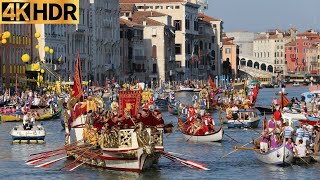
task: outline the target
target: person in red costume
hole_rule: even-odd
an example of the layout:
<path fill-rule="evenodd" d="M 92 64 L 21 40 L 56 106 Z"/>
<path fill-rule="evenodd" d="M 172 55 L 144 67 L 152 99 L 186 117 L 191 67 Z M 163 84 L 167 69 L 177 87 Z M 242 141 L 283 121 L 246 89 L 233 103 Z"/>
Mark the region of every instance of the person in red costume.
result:
<path fill-rule="evenodd" d="M 276 107 L 276 111 L 273 113 L 275 121 L 276 121 L 278 126 L 279 124 L 280 126 L 282 117 L 280 110 L 280 106 L 278 104 Z"/>
<path fill-rule="evenodd" d="M 155 127 L 162 126 L 164 125 L 164 120 L 163 120 L 161 112 L 158 110 L 154 110 L 153 114 L 152 125 L 153 126 L 157 126 Z"/>

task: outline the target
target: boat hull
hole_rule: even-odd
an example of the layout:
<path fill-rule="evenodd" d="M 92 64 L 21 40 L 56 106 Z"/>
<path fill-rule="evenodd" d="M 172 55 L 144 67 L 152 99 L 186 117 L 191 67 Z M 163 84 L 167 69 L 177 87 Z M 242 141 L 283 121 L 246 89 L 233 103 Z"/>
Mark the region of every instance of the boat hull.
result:
<path fill-rule="evenodd" d="M 257 159 L 263 162 L 268 164 L 272 164 L 281 166 L 286 165 L 290 165 L 293 161 L 294 154 L 293 151 L 286 146 L 284 145 L 283 145 L 278 148 L 270 151 L 266 153 L 256 152 L 255 153 Z"/>
<path fill-rule="evenodd" d="M 168 105 L 168 112 L 173 115 L 178 115 L 178 108 L 176 106 L 172 105 Z"/>
<path fill-rule="evenodd" d="M 18 125 L 20 126 L 16 126 L 11 130 L 10 135 L 11 135 L 13 140 L 44 140 L 45 138 L 46 133 L 43 127 L 44 126 L 38 125 L 34 125 L 32 129 L 28 130 L 24 130 L 23 125 Z"/>
<path fill-rule="evenodd" d="M 262 113 L 269 114 L 273 114 L 273 109 L 269 107 L 255 106 L 256 110 L 257 109 Z"/>
<path fill-rule="evenodd" d="M 258 126 L 260 121 L 260 117 L 255 117 L 257 118 L 252 118 L 248 120 L 232 120 L 234 119 L 228 120 L 228 128 L 242 128 L 246 127 L 251 128 L 257 128 Z"/>
<path fill-rule="evenodd" d="M 223 136 L 224 132 L 222 128 L 219 129 L 219 130 L 213 133 L 205 135 L 194 135 L 194 136 L 186 134 L 183 134 L 184 138 L 189 141 L 194 142 L 220 142 L 223 138 Z"/>

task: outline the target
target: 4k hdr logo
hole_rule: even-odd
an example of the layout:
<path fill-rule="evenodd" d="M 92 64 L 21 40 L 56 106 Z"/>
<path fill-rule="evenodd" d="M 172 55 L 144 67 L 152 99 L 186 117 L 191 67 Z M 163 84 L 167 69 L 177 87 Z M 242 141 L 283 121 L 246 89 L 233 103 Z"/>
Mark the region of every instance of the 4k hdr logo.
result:
<path fill-rule="evenodd" d="M 0 16 L 0 24 L 79 24 L 79 0 L 1 0 L 0 9 L 1 9 Z"/>

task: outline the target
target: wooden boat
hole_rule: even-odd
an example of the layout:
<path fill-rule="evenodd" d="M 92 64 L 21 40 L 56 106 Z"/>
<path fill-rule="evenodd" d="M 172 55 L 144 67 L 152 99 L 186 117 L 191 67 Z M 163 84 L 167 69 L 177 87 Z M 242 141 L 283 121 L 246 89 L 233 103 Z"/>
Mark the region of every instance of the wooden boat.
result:
<path fill-rule="evenodd" d="M 272 107 L 262 106 L 255 106 L 255 108 L 259 110 L 261 112 L 267 114 L 273 114 L 273 108 Z"/>
<path fill-rule="evenodd" d="M 193 142 L 220 142 L 223 138 L 223 134 L 224 132 L 222 127 L 221 126 L 218 130 L 205 135 L 191 135 L 185 134 L 183 131 L 182 133 L 185 139 L 190 141 Z"/>
<path fill-rule="evenodd" d="M 228 128 L 239 128 L 243 127 L 256 128 L 258 127 L 260 120 L 260 112 L 256 109 L 241 109 L 240 111 L 239 109 L 238 117 L 237 119 L 233 119 L 236 117 L 227 117 L 228 121 Z"/>
<path fill-rule="evenodd" d="M 187 141 L 198 142 L 220 142 L 223 138 L 224 130 L 223 132 L 222 124 L 219 129 L 213 132 L 211 132 L 207 134 L 197 135 L 199 134 L 192 135 L 194 134 L 188 134 L 186 130 L 188 127 L 188 125 L 186 125 L 187 117 L 183 115 L 178 117 L 178 122 L 179 128 L 184 137 Z"/>
<path fill-rule="evenodd" d="M 293 161 L 292 164 L 299 165 L 307 165 L 311 163 L 317 162 L 317 161 L 313 156 L 299 157 L 295 157 L 297 156 L 293 157 Z"/>
<path fill-rule="evenodd" d="M 148 168 L 157 163 L 160 156 L 164 150 L 163 143 L 163 139 L 164 127 L 147 127 L 141 122 L 137 123 L 135 127 L 124 128 L 125 126 L 120 128 L 116 127 L 111 127 L 111 129 L 102 129 L 98 135 L 96 128 L 92 128 L 86 123 L 87 115 L 83 114 L 76 118 L 69 117 L 67 112 L 65 116 L 66 145 L 74 144 L 79 147 L 84 144 L 90 147 L 90 144 L 94 144 L 95 149 L 89 149 L 86 153 L 82 152 L 75 152 L 71 150 L 67 150 L 67 154 L 72 157 L 80 159 L 81 164 L 87 164 L 93 166 L 104 168 L 112 170 L 123 171 L 140 172 Z M 127 90 L 129 91 L 119 91 L 119 115 L 112 118 L 120 117 L 125 113 L 131 113 L 131 117 L 135 117 L 139 111 L 141 98 L 141 91 Z M 73 100 L 71 98 L 68 107 L 73 107 L 72 104 Z M 81 142 L 84 137 L 86 138 L 86 142 Z M 102 105 L 98 105 L 98 107 L 103 107 L 103 103 Z M 144 118 L 150 118 L 148 116 Z M 69 132 L 69 126 L 71 127 Z M 98 142 L 98 136 L 100 140 Z"/>
<path fill-rule="evenodd" d="M 178 107 L 177 106 L 173 104 L 169 104 L 168 107 L 168 112 L 173 115 L 178 115 Z"/>
<path fill-rule="evenodd" d="M 13 141 L 13 143 L 43 143 L 45 138 L 46 132 L 43 126 L 39 124 L 28 124 L 25 129 L 22 123 L 19 125 L 15 126 L 11 131 L 10 133 L 12 137 Z"/>
<path fill-rule="evenodd" d="M 44 121 L 56 119 L 60 117 L 62 110 L 62 109 L 61 107 L 58 111 L 53 114 L 48 110 L 47 109 L 45 113 L 40 114 L 40 116 L 36 117 L 36 121 Z M 1 118 L 3 122 L 17 122 L 22 121 L 22 117 L 15 117 L 17 116 L 12 114 L 10 115 L 1 115 Z"/>
<path fill-rule="evenodd" d="M 282 145 L 282 146 L 264 153 L 265 152 L 255 151 L 255 154 L 257 158 L 257 159 L 265 163 L 270 164 L 278 165 L 282 166 L 285 165 L 289 165 L 292 163 L 294 155 L 294 152 L 289 148 L 285 145 Z"/>

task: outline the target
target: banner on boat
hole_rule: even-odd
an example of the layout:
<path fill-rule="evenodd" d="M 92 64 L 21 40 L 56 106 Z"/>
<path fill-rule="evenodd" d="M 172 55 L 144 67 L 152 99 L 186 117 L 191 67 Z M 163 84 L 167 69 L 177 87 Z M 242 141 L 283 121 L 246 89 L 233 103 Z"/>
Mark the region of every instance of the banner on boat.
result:
<path fill-rule="evenodd" d="M 123 115 L 125 110 L 130 110 L 130 112 L 132 116 L 136 116 L 138 113 L 140 108 L 141 96 L 142 91 L 140 90 L 122 90 L 124 91 L 119 91 L 119 113 Z"/>

